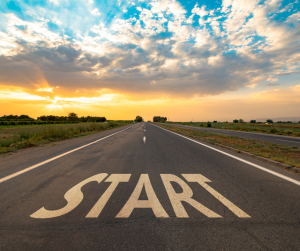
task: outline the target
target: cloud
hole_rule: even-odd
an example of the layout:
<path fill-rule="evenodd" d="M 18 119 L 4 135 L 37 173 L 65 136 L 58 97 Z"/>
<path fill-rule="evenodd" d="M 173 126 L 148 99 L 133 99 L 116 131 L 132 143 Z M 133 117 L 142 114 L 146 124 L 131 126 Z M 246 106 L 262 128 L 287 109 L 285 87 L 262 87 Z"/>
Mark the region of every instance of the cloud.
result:
<path fill-rule="evenodd" d="M 271 87 L 274 86 L 278 86 L 281 84 L 275 83 L 268 83 L 263 86 Z"/>
<path fill-rule="evenodd" d="M 276 77 L 299 73 L 299 59 L 300 24 L 297 13 L 291 12 L 282 23 L 269 15 L 279 12 L 281 7 L 278 1 L 267 1 L 263 3 L 256 1 L 225 0 L 219 9 L 211 10 L 205 6 L 196 5 L 188 10 L 175 0 L 154 0 L 146 4 L 136 3 L 138 14 L 133 17 L 131 10 L 125 3 L 118 8 L 120 12 L 112 14 L 112 18 L 104 17 L 106 12 L 101 9 L 103 20 L 95 22 L 95 16 L 101 15 L 97 8 L 90 10 L 90 6 L 80 7 L 84 17 L 81 19 L 80 12 L 76 13 L 78 20 L 76 27 L 70 28 L 72 24 L 68 24 L 67 9 L 59 13 L 45 11 L 34 19 L 24 20 L 15 14 L 6 14 L 5 30 L 0 30 L 0 83 L 4 84 L 17 85 L 35 90 L 43 88 L 36 79 L 34 69 L 38 68 L 44 75 L 50 86 L 59 86 L 76 90 L 81 86 L 92 91 L 107 88 L 119 93 L 123 92 L 139 96 L 158 97 L 163 96 L 188 98 L 219 94 L 240 89 L 244 87 L 253 87 L 264 81 L 277 81 Z M 53 23 L 60 25 L 55 29 L 51 28 Z M 128 10 L 128 14 L 121 13 L 124 8 Z M 62 1 L 59 8 L 64 8 Z M 80 22 L 84 23 L 81 31 Z M 192 21 L 198 18 L 199 23 Z M 270 83 L 265 86 L 276 86 Z"/>
<path fill-rule="evenodd" d="M 98 9 L 96 8 L 95 8 L 91 11 L 90 12 L 91 14 L 95 16 L 100 16 L 101 15 Z"/>
<path fill-rule="evenodd" d="M 57 6 L 59 5 L 59 0 L 49 0 L 49 2 L 50 2 Z"/>

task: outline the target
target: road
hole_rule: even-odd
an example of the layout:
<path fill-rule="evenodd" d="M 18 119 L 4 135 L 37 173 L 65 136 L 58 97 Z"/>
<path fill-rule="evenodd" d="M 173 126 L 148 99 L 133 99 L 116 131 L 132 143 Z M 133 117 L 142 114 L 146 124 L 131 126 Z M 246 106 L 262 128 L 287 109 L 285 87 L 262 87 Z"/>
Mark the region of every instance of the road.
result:
<path fill-rule="evenodd" d="M 148 123 L 139 123 L 128 127 L 116 129 L 87 137 L 63 142 L 56 146 L 28 149 L 0 159 L 0 250 L 300 250 L 300 177 L 257 160 L 186 138 Z"/>
<path fill-rule="evenodd" d="M 191 126 L 172 124 L 168 124 L 168 125 L 177 127 L 188 128 L 202 131 L 206 131 L 216 133 L 222 134 L 230 136 L 236 136 L 247 139 L 253 139 L 278 144 L 290 146 L 295 146 L 300 147 L 300 138 L 294 137 L 271 134 L 256 133 L 237 131 L 233 130 L 229 130 L 210 128 L 204 127 L 206 128 L 200 127 Z M 156 124 L 160 124 L 162 123 L 158 123 Z"/>

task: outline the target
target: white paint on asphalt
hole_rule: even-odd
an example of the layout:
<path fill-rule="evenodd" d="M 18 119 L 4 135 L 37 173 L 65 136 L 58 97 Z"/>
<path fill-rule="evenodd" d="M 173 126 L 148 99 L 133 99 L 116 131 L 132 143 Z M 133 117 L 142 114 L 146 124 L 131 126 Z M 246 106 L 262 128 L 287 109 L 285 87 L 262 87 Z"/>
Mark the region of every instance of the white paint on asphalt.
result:
<path fill-rule="evenodd" d="M 172 205 L 172 206 L 177 218 L 189 218 L 189 217 L 182 203 L 182 202 L 186 202 L 205 215 L 210 218 L 223 218 L 221 216 L 206 207 L 192 198 L 193 192 L 191 188 L 181 179 L 175 175 L 171 174 L 160 174 L 161 178 Z M 163 218 L 170 218 L 159 201 L 150 182 L 148 174 L 141 174 L 140 178 L 132 194 L 122 209 L 116 217 L 119 218 L 128 218 L 135 208 L 151 208 L 156 217 Z M 58 217 L 67 214 L 76 208 L 83 200 L 84 196 L 81 190 L 83 186 L 91 182 L 96 181 L 99 183 L 107 176 L 107 173 L 100 173 L 84 180 L 73 187 L 66 192 L 64 197 L 67 202 L 66 206 L 57 210 L 47 210 L 44 206 L 31 215 L 32 218 L 37 218 L 41 219 Z M 111 174 L 104 182 L 111 182 L 111 185 L 109 186 L 86 216 L 86 218 L 98 218 L 103 209 L 111 197 L 120 182 L 128 182 L 132 174 Z M 224 205 L 240 218 L 251 218 L 251 217 L 215 190 L 206 184 L 206 182 L 212 182 L 201 174 L 181 174 L 189 182 L 197 182 Z M 180 193 L 176 193 L 171 182 L 176 182 L 182 189 L 184 191 Z M 138 200 L 144 186 L 148 200 Z"/>
<path fill-rule="evenodd" d="M 141 174 L 140 178 L 133 192 L 127 202 L 121 210 L 117 215 L 116 218 L 128 218 L 131 214 L 135 207 L 136 208 L 151 208 L 155 216 L 159 218 L 169 218 L 168 214 L 166 212 L 159 201 L 154 191 L 149 178 L 148 174 Z M 143 187 L 145 187 L 145 189 L 147 196 L 148 200 L 139 200 L 140 195 L 142 191 Z"/>
<path fill-rule="evenodd" d="M 112 194 L 113 193 L 120 182 L 128 182 L 131 176 L 131 174 L 112 174 L 104 181 L 107 182 L 112 182 L 111 184 L 103 194 L 97 202 L 86 216 L 86 218 L 97 218 L 100 214 L 102 210 L 110 198 Z"/>
<path fill-rule="evenodd" d="M 127 128 L 112 134 L 95 141 L 85 145 L 72 150 L 57 156 L 42 162 L 27 168 L 15 173 L 0 179 L 0 183 L 1 183 L 15 177 L 31 170 L 43 165 L 59 158 L 76 151 L 88 146 L 96 143 L 107 138 L 112 136 L 129 129 L 133 127 L 132 126 Z"/>
<path fill-rule="evenodd" d="M 30 215 L 30 217 L 35 218 L 52 218 L 61 216 L 67 213 L 68 213 L 74 209 L 80 204 L 84 197 L 82 191 L 81 193 L 81 188 L 86 184 L 91 182 L 96 181 L 99 183 L 109 174 L 106 173 L 102 173 L 93 176 L 83 181 L 76 185 L 66 192 L 64 198 L 67 200 L 68 204 L 64 207 L 60 209 L 56 210 L 48 210 L 43 207 L 34 213 Z"/>
<path fill-rule="evenodd" d="M 146 137 L 144 135 L 143 139 L 144 145 L 146 142 Z"/>
<path fill-rule="evenodd" d="M 300 142 L 287 140 L 275 139 L 276 140 L 289 142 L 296 143 L 296 144 L 300 144 Z"/>
<path fill-rule="evenodd" d="M 221 218 L 223 217 L 219 215 L 206 207 L 200 203 L 193 199 L 192 200 L 193 193 L 192 189 L 181 179 L 178 177 L 172 174 L 161 174 L 161 177 L 174 210 L 176 215 L 176 217 L 181 218 L 190 218 L 189 217 L 185 209 L 182 204 L 182 201 L 186 202 L 205 215 L 210 218 Z M 176 193 L 171 183 L 171 182 L 175 182 L 180 185 L 183 191 L 182 193 Z"/>
<path fill-rule="evenodd" d="M 202 143 L 179 134 L 168 130 L 158 126 L 154 125 L 155 126 L 161 129 L 169 132 L 184 138 L 194 142 L 208 148 L 223 154 L 230 157 L 238 160 L 245 163 L 257 168 L 264 171 L 269 173 L 286 180 L 290 182 L 300 186 L 300 182 L 298 181 L 283 175 L 258 165 L 251 162 L 235 156 L 231 154 L 227 153 L 215 148 Z"/>
<path fill-rule="evenodd" d="M 224 205 L 236 215 L 240 218 L 251 218 L 251 217 L 235 205 L 219 193 L 211 187 L 206 184 L 206 182 L 212 182 L 201 174 L 182 174 L 183 177 L 189 182 L 196 182 L 202 186 L 204 188 L 210 193 Z"/>

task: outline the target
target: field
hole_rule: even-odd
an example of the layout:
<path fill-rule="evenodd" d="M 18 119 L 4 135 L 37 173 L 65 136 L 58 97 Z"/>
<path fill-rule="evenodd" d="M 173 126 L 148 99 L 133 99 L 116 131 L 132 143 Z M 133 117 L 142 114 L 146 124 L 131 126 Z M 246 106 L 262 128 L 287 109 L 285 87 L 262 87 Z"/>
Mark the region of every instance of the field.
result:
<path fill-rule="evenodd" d="M 300 123 L 274 123 L 271 125 L 252 123 L 211 123 L 211 128 L 233 130 L 250 132 L 261 133 L 273 134 L 289 136 L 298 137 L 300 137 Z M 168 123 L 185 125 L 200 127 L 209 127 L 207 122 L 167 122 L 168 125 Z"/>
<path fill-rule="evenodd" d="M 212 133 L 205 131 L 194 130 L 192 129 L 175 127 L 166 125 L 159 124 L 157 125 L 170 130 L 182 134 L 186 134 L 190 136 L 195 138 L 208 140 L 209 142 L 222 144 L 228 146 L 241 150 L 249 152 L 256 155 L 268 158 L 280 162 L 300 168 L 300 147 L 291 147 L 272 143 L 255 140 L 248 139 L 244 139 L 236 136 L 228 136 L 216 133 Z"/>
<path fill-rule="evenodd" d="M 51 142 L 78 137 L 89 135 L 89 134 L 127 125 L 130 123 L 127 121 L 117 121 L 119 122 L 97 123 L 89 123 L 89 122 L 74 124 L 66 124 L 44 125 L 20 126 L 0 126 L 0 154 L 3 153 L 12 152 L 18 149 L 41 145 Z"/>

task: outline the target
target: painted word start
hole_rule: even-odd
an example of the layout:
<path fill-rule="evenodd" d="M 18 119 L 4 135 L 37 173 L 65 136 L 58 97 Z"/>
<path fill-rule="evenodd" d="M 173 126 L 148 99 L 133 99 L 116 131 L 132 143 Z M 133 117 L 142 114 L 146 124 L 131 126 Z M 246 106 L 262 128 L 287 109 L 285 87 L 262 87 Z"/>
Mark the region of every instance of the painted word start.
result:
<path fill-rule="evenodd" d="M 177 218 L 188 218 L 188 215 L 181 202 L 185 202 L 189 204 L 206 216 L 210 218 L 223 218 L 219 215 L 192 198 L 193 192 L 184 180 L 173 174 L 160 174 L 162 180 Z M 130 197 L 119 213 L 116 216 L 116 218 L 128 218 L 135 208 L 150 208 L 156 217 L 161 218 L 169 218 L 169 216 L 162 206 L 155 193 L 150 181 L 148 174 L 141 174 L 138 182 Z M 64 215 L 70 212 L 78 206 L 82 201 L 84 197 L 81 188 L 86 184 L 92 182 L 101 182 L 109 175 L 106 173 L 100 173 L 89 178 L 81 182 L 73 187 L 65 193 L 64 197 L 68 203 L 65 207 L 57 210 L 48 210 L 43 207 L 31 215 L 32 218 L 52 218 Z M 186 181 L 191 182 L 196 182 L 205 189 L 231 211 L 240 218 L 251 218 L 251 217 L 211 187 L 206 182 L 212 182 L 201 174 L 182 174 Z M 103 182 L 110 182 L 110 185 L 86 216 L 86 218 L 97 218 L 110 198 L 120 182 L 128 182 L 132 174 L 112 174 Z M 171 182 L 175 182 L 181 187 L 183 192 L 179 193 L 176 193 L 171 183 Z M 147 195 L 148 200 L 138 200 L 143 189 L 144 187 Z"/>

